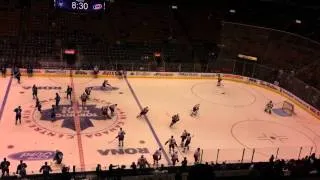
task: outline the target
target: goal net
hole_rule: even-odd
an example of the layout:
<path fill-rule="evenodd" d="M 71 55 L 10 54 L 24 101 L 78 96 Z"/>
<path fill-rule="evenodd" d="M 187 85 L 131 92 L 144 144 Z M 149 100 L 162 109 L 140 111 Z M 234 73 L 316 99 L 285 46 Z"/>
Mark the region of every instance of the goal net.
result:
<path fill-rule="evenodd" d="M 291 103 L 287 101 L 284 101 L 282 105 L 282 110 L 286 113 L 291 116 L 292 115 L 294 114 L 294 105 Z"/>

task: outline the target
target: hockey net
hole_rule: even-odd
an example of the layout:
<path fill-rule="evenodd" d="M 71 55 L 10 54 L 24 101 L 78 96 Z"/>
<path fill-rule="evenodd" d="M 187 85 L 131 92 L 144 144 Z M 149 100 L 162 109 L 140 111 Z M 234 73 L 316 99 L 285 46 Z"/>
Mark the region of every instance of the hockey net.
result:
<path fill-rule="evenodd" d="M 286 113 L 291 116 L 294 114 L 294 105 L 291 103 L 287 101 L 284 101 L 282 105 L 282 110 Z"/>

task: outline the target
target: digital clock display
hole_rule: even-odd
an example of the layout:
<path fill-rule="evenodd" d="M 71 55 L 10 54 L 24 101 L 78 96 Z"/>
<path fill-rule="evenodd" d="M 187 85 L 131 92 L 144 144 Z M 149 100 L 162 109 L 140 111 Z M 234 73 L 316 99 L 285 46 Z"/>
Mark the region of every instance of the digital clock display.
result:
<path fill-rule="evenodd" d="M 55 8 L 70 11 L 77 11 L 88 12 L 97 11 L 101 11 L 105 10 L 105 0 L 54 0 L 54 4 Z"/>

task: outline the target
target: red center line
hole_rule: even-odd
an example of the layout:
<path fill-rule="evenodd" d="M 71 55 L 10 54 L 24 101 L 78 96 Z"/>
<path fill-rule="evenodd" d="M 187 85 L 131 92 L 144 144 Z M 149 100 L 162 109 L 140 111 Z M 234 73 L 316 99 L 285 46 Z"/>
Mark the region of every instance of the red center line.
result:
<path fill-rule="evenodd" d="M 70 74 L 71 86 L 73 90 L 72 97 L 72 103 L 74 114 L 74 121 L 77 138 L 78 148 L 79 152 L 80 164 L 81 171 L 85 171 L 84 155 L 82 142 L 81 133 L 80 119 L 79 114 L 79 105 L 78 101 L 76 97 L 75 89 L 73 80 L 72 71 L 73 70 L 70 70 Z"/>

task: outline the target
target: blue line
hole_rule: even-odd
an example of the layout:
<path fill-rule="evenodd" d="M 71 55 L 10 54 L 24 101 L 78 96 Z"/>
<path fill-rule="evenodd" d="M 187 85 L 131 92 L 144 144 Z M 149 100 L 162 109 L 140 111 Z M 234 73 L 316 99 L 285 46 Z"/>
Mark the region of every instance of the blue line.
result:
<path fill-rule="evenodd" d="M 1 121 L 4 110 L 5 105 L 8 98 L 8 95 L 11 87 L 12 79 L 13 79 L 12 76 L 11 76 L 8 84 L 6 90 L 2 105 L 1 104 L 0 115 L 0 119 Z"/>
<path fill-rule="evenodd" d="M 168 155 L 164 149 L 163 146 L 160 141 L 150 121 L 148 117 L 147 116 L 146 114 L 145 117 L 145 118 L 148 125 L 151 131 L 159 146 L 161 148 L 165 158 L 170 166 L 170 163 L 171 165 L 170 159 Z M 140 109 L 141 110 L 143 109 L 141 104 L 138 98 L 131 85 L 126 77 L 125 76 L 125 80 L 132 94 Z"/>

